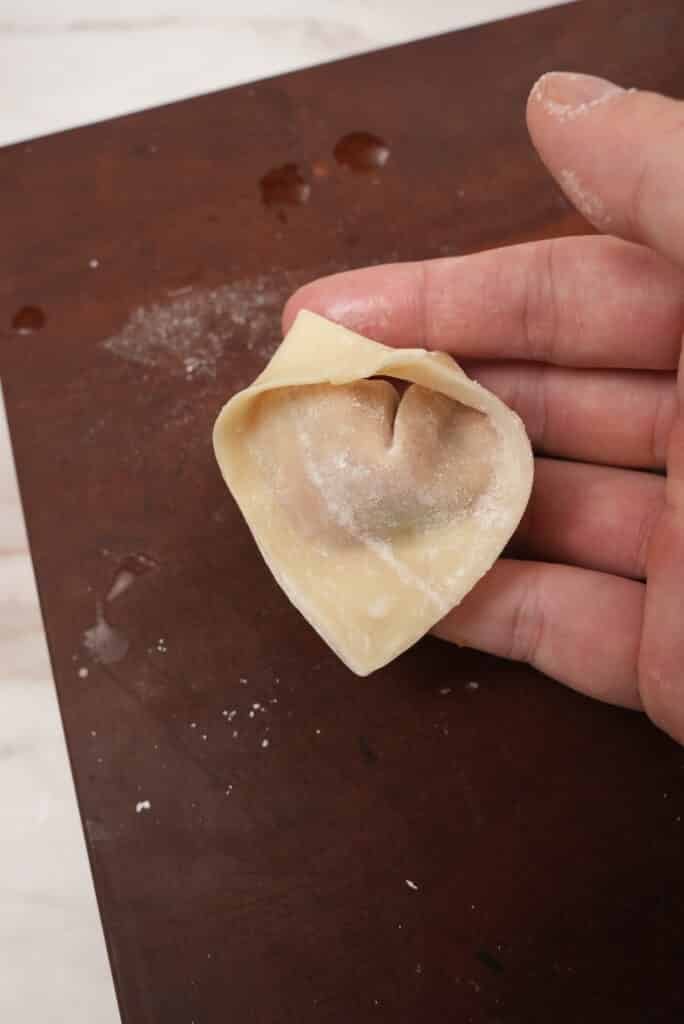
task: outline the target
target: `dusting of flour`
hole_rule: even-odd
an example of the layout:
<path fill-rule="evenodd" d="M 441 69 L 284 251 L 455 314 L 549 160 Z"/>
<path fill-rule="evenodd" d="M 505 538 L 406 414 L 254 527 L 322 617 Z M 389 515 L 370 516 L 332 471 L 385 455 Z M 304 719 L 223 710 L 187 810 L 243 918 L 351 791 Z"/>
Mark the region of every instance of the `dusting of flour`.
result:
<path fill-rule="evenodd" d="M 112 353 L 130 362 L 182 375 L 187 379 L 214 378 L 223 359 L 233 351 L 254 353 L 259 359 L 267 362 L 281 340 L 280 317 L 285 300 L 298 286 L 315 277 L 339 268 L 335 265 L 295 271 L 278 270 L 271 273 L 234 281 L 211 289 L 196 289 L 190 286 L 167 293 L 167 300 L 135 308 L 120 331 L 103 341 L 103 346 Z"/>

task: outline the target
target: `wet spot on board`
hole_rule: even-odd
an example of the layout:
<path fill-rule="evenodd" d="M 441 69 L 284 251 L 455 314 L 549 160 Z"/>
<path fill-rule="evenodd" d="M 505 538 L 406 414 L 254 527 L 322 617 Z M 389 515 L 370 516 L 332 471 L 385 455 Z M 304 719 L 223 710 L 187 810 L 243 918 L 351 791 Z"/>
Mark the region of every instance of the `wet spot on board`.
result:
<path fill-rule="evenodd" d="M 31 305 L 26 305 L 17 310 L 13 316 L 11 322 L 12 329 L 20 334 L 27 334 L 36 332 L 44 327 L 46 320 L 46 316 L 44 312 L 40 307 Z"/>
<path fill-rule="evenodd" d="M 391 152 L 390 148 L 384 140 L 378 136 L 366 131 L 356 131 L 347 134 L 340 138 L 334 148 L 334 155 L 337 162 L 355 172 L 360 173 L 369 173 L 383 168 L 389 159 Z"/>
<path fill-rule="evenodd" d="M 476 958 L 486 967 L 493 972 L 499 974 L 504 971 L 504 967 L 501 961 L 490 952 L 484 949 L 478 949 L 475 954 Z"/>
<path fill-rule="evenodd" d="M 371 745 L 365 736 L 359 736 L 359 749 L 365 761 L 370 764 L 375 764 L 379 761 L 379 756 L 378 754 Z"/>
<path fill-rule="evenodd" d="M 263 203 L 268 206 L 281 205 L 298 206 L 307 203 L 311 194 L 311 185 L 306 181 L 297 164 L 293 163 L 287 163 L 269 170 L 259 181 L 259 186 Z"/>
<path fill-rule="evenodd" d="M 84 631 L 82 641 L 84 647 L 94 660 L 105 665 L 110 665 L 121 661 L 127 654 L 129 647 L 129 640 L 121 631 L 110 625 L 105 617 L 102 605 L 98 600 L 96 607 L 96 619 L 94 625 Z"/>
<path fill-rule="evenodd" d="M 117 567 L 109 590 L 106 596 L 106 601 L 113 601 L 127 591 L 133 584 L 137 578 L 150 572 L 159 567 L 155 559 L 148 555 L 141 553 L 136 553 L 124 557 Z"/>

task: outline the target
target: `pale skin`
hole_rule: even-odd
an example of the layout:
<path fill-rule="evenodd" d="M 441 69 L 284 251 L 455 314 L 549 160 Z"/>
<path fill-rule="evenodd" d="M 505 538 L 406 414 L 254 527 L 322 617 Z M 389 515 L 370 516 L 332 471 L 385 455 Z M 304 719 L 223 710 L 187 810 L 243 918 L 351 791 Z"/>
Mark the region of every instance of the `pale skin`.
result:
<path fill-rule="evenodd" d="M 645 711 L 655 724 L 684 744 L 684 206 L 684 103 L 652 93 L 625 91 L 599 78 L 556 73 L 544 76 L 531 92 L 526 113 L 531 138 L 551 174 L 602 235 L 542 241 L 458 258 L 374 267 L 324 278 L 300 289 L 285 306 L 285 329 L 299 308 L 309 308 L 384 343 L 449 351 L 477 379 L 507 402 L 523 419 L 536 452 L 535 485 L 530 505 L 514 540 L 515 559 L 504 557 L 434 631 L 446 640 L 531 664 L 561 682 L 598 699 Z"/>

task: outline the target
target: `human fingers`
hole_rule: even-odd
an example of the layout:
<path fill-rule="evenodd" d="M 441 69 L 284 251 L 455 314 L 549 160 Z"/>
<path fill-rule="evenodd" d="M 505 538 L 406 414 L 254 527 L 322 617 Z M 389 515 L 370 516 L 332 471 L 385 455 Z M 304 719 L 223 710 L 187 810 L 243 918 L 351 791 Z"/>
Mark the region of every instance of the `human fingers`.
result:
<path fill-rule="evenodd" d="M 684 358 L 678 377 L 679 413 L 671 430 L 667 456 L 667 476 L 662 514 L 655 527 L 648 555 L 648 586 L 640 658 L 640 684 L 642 700 L 651 718 L 662 728 L 680 742 L 684 744 Z"/>
<path fill-rule="evenodd" d="M 535 460 L 535 478 L 531 499 L 513 542 L 512 551 L 525 557 L 567 564 L 636 579 L 644 579 L 649 545 L 664 502 L 664 480 L 655 474 L 541 458 Z"/>
<path fill-rule="evenodd" d="M 622 89 L 613 83 L 592 76 L 563 73 L 544 74 L 531 91 L 527 111 L 529 132 L 544 162 L 579 211 L 600 230 L 644 243 L 684 267 L 684 203 L 682 199 L 682 181 L 684 177 L 684 103 L 655 93 Z"/>
<path fill-rule="evenodd" d="M 638 582 L 569 566 L 501 559 L 465 598 L 433 631 L 440 637 L 502 657 L 529 663 L 541 671 L 579 691 L 607 702 L 634 708 L 641 707 L 637 678 L 637 663 L 645 587 Z"/>
<path fill-rule="evenodd" d="M 374 267 L 340 273 L 305 285 L 292 296 L 284 309 L 283 326 L 287 330 L 299 309 L 310 309 L 378 341 L 403 347 L 414 346 L 451 352 L 458 358 L 530 360 L 577 367 L 606 367 L 674 370 L 684 327 L 684 274 L 646 248 L 603 237 L 578 237 L 523 244 L 462 257 Z"/>
<path fill-rule="evenodd" d="M 667 443 L 675 416 L 677 404 L 674 374 L 642 371 L 598 370 L 580 370 L 534 363 L 491 361 L 484 363 L 464 362 L 466 372 L 496 394 L 522 418 L 535 451 L 580 461 L 644 469 L 660 469 L 664 466 Z"/>

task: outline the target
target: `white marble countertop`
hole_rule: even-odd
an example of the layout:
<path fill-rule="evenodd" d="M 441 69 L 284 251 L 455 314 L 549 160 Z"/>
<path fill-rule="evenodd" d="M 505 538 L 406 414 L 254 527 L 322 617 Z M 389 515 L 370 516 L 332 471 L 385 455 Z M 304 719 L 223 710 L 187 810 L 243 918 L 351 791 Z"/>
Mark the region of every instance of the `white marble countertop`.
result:
<path fill-rule="evenodd" d="M 0 145 L 319 62 L 550 5 L 549 0 L 405 0 L 279 0 L 271 5 L 260 0 L 241 4 L 232 0 L 60 0 L 0 0 Z M 76 804 L 46 649 L 2 406 L 0 401 L 0 959 L 0 1021 L 15 1024 L 112 1024 L 119 1020 Z"/>

